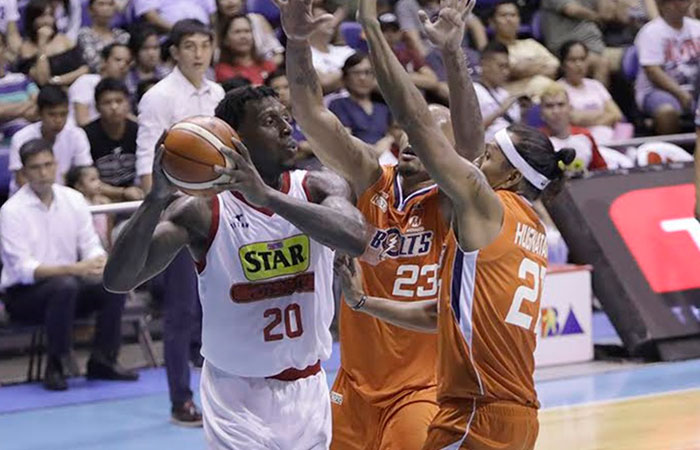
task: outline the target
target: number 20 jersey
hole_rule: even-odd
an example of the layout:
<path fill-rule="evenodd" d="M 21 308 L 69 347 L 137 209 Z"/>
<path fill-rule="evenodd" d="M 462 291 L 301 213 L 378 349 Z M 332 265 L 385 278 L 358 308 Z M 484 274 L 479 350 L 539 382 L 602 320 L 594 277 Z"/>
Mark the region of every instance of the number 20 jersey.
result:
<path fill-rule="evenodd" d="M 273 376 L 291 367 L 302 369 L 330 356 L 332 340 L 329 330 L 333 315 L 332 275 L 334 252 L 306 235 L 290 222 L 271 211 L 252 206 L 239 194 L 224 192 L 212 199 L 212 227 L 210 231 L 210 244 L 203 264 L 198 264 L 199 293 L 203 311 L 202 336 L 202 355 L 217 368 L 234 375 L 249 377 Z M 304 201 L 308 201 L 304 182 L 306 171 L 294 171 L 283 174 L 281 192 Z"/>
<path fill-rule="evenodd" d="M 440 208 L 440 196 L 436 185 L 428 186 L 404 197 L 396 167 L 384 166 L 382 175 L 358 200 L 357 206 L 374 230 L 368 252 L 381 255 L 381 262 L 375 265 L 362 261 L 364 289 L 367 295 L 402 301 L 437 299 L 439 288 L 439 260 L 443 242 L 449 231 L 449 225 L 444 221 Z M 368 402 L 378 406 L 386 406 L 407 391 L 423 389 L 436 386 L 435 373 L 437 349 L 436 335 L 411 331 L 390 324 L 362 313 L 354 312 L 343 301 L 341 305 L 340 324 L 341 366 L 348 375 L 354 389 Z"/>

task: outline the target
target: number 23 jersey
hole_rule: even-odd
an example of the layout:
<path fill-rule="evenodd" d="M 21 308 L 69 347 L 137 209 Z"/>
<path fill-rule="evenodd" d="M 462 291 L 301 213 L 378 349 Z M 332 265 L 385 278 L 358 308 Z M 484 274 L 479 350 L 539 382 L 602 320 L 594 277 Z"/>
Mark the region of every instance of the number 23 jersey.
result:
<path fill-rule="evenodd" d="M 204 262 L 198 265 L 199 294 L 203 312 L 202 335 L 202 355 L 217 368 L 235 375 L 249 377 L 273 376 L 289 368 L 302 369 L 330 356 L 332 340 L 329 330 L 333 315 L 332 275 L 334 251 L 313 240 L 286 219 L 270 211 L 252 206 L 239 194 L 223 192 L 212 199 L 212 223 L 209 235 L 210 243 Z M 304 181 L 306 171 L 294 171 L 283 174 L 281 192 L 304 201 L 308 201 Z"/>

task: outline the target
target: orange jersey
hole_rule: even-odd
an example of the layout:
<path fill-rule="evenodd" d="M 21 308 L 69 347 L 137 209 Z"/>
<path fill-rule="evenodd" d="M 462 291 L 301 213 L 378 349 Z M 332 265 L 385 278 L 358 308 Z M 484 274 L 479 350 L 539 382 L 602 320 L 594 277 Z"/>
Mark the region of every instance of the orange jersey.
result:
<path fill-rule="evenodd" d="M 504 209 L 503 227 L 496 240 L 486 247 L 475 252 L 464 252 L 459 247 L 453 232 L 448 239 L 441 271 L 442 286 L 439 307 L 439 325 L 438 402 L 468 398 L 509 401 L 532 407 L 539 407 L 533 379 L 536 338 L 535 329 L 540 309 L 540 300 L 547 263 L 547 247 L 545 229 L 531 205 L 519 195 L 506 191 L 496 191 Z"/>
<path fill-rule="evenodd" d="M 381 178 L 358 199 L 358 208 L 375 230 L 368 253 L 382 253 L 382 260 L 375 266 L 361 260 L 364 288 L 367 295 L 403 301 L 434 299 L 439 296 L 439 260 L 444 241 L 449 232 L 449 226 L 442 218 L 437 185 L 428 186 L 404 198 L 395 167 L 384 167 Z M 340 319 L 341 367 L 348 375 L 354 388 L 368 402 L 379 406 L 392 400 L 395 395 L 407 390 L 422 389 L 436 385 L 437 335 L 416 332 L 397 327 L 363 313 L 353 311 L 342 301 Z"/>

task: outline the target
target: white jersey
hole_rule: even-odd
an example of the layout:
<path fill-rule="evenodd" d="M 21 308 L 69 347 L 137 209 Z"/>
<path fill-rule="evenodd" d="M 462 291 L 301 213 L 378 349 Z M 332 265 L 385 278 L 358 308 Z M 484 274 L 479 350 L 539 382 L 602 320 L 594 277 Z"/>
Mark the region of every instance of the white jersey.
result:
<path fill-rule="evenodd" d="M 330 356 L 332 340 L 329 330 L 333 315 L 332 271 L 334 251 L 311 239 L 290 222 L 276 214 L 250 205 L 239 195 L 225 191 L 212 199 L 212 226 L 210 232 L 210 245 L 203 264 L 198 264 L 199 292 L 203 312 L 202 341 L 202 356 L 214 366 L 231 374 L 246 377 L 261 377 L 272 376 L 292 367 L 302 369 Z M 303 182 L 307 171 L 297 170 L 283 174 L 282 191 L 295 198 L 308 201 Z"/>

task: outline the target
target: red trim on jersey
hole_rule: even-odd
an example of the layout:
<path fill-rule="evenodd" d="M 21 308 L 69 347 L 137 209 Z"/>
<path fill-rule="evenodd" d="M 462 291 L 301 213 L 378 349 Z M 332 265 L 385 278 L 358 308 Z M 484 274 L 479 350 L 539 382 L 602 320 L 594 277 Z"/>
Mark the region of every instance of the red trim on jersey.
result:
<path fill-rule="evenodd" d="M 306 196 L 307 201 L 313 203 L 312 201 L 312 197 L 308 188 L 307 182 L 308 172 L 304 175 L 304 177 L 302 181 L 302 187 L 304 192 Z"/>
<path fill-rule="evenodd" d="M 235 197 L 250 207 L 266 215 L 271 216 L 275 215 L 273 210 L 266 208 L 259 207 L 248 202 L 243 195 L 238 192 L 231 192 Z M 284 172 L 282 175 L 282 182 L 280 187 L 280 191 L 284 194 L 288 194 L 291 185 L 290 172 Z"/>
<path fill-rule="evenodd" d="M 199 274 L 205 269 L 206 265 L 206 257 L 209 250 L 217 233 L 219 224 L 219 200 L 217 196 L 212 196 L 212 206 L 211 204 L 212 211 L 211 218 L 212 222 L 211 222 L 204 254 L 200 261 L 195 261 L 196 268 Z"/>
<path fill-rule="evenodd" d="M 274 379 L 282 381 L 294 381 L 302 378 L 306 378 L 314 375 L 318 373 L 321 369 L 320 360 L 313 364 L 303 369 L 290 368 L 285 370 L 274 376 L 266 377 L 268 379 Z"/>

